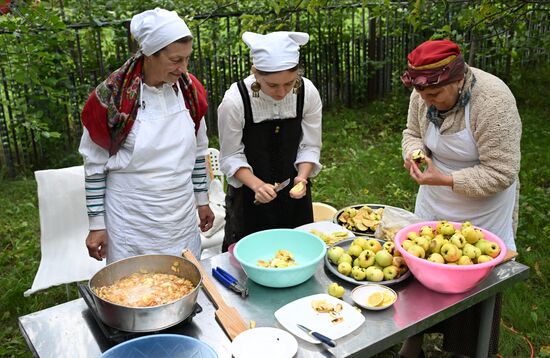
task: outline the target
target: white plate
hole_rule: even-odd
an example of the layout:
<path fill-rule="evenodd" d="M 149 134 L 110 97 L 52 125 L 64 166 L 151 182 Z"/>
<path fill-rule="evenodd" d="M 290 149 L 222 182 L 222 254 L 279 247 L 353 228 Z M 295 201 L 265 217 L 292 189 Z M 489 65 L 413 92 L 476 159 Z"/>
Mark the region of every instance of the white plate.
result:
<path fill-rule="evenodd" d="M 291 302 L 277 310 L 274 315 L 280 324 L 286 329 L 298 337 L 311 343 L 317 344 L 322 342 L 309 335 L 296 325 L 301 324 L 326 336 L 334 340 L 342 337 L 352 332 L 364 323 L 365 317 L 355 308 L 349 304 L 341 300 L 326 294 L 316 294 L 299 299 Z M 321 313 L 317 312 L 312 308 L 311 302 L 315 300 L 324 300 L 335 305 L 339 303 L 343 306 L 340 316 L 344 318 L 343 322 L 337 324 L 331 323 L 332 318 L 329 313 Z"/>
<path fill-rule="evenodd" d="M 392 289 L 388 287 L 382 285 L 376 284 L 368 284 L 366 285 L 359 286 L 352 290 L 351 296 L 355 303 L 360 306 L 366 309 L 373 310 L 382 310 L 387 308 L 393 305 L 397 299 L 397 293 Z M 388 292 L 395 297 L 393 301 L 389 304 L 381 306 L 376 306 L 376 307 L 368 305 L 367 302 L 368 297 L 375 292 Z"/>
<path fill-rule="evenodd" d="M 353 232 L 339 225 L 329 221 L 320 221 L 316 222 L 307 224 L 294 228 L 298 230 L 309 232 L 312 230 L 316 230 L 325 234 L 329 235 L 335 232 L 347 232 L 348 234 L 347 238 L 356 237 Z"/>
<path fill-rule="evenodd" d="M 248 329 L 236 336 L 231 345 L 231 352 L 233 357 L 238 358 L 254 358 L 258 357 L 269 358 L 288 358 L 292 357 L 296 354 L 298 347 L 297 341 L 292 335 L 285 331 L 277 328 L 267 327 L 256 327 L 258 328 Z"/>

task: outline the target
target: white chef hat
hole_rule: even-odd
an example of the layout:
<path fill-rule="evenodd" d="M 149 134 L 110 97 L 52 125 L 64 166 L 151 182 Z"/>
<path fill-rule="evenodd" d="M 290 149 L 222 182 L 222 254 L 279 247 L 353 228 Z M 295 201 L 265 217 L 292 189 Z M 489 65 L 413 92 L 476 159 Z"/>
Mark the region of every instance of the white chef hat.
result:
<path fill-rule="evenodd" d="M 136 15 L 132 17 L 130 25 L 130 32 L 139 44 L 143 53 L 147 56 L 151 55 L 162 49 L 180 38 L 192 35 L 187 25 L 178 15 L 175 11 L 170 11 L 156 7 L 154 10 L 148 10 Z"/>
<path fill-rule="evenodd" d="M 251 32 L 246 32 L 242 35 L 242 39 L 250 49 L 254 67 L 260 71 L 271 72 L 281 71 L 290 69 L 296 66 L 299 62 L 299 51 L 300 45 L 306 44 L 309 39 L 309 34 L 302 32 L 291 32 L 282 31 L 278 32 L 274 32 L 264 35 Z"/>

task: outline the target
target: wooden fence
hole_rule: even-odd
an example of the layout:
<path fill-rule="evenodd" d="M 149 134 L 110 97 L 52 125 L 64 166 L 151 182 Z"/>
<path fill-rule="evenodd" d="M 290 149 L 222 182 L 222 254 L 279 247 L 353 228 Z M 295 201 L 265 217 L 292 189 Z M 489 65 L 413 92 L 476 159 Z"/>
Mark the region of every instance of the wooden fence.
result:
<path fill-rule="evenodd" d="M 122 64 L 136 48 L 130 38 L 128 20 L 118 22 L 69 25 L 70 38 L 67 43 L 59 44 L 59 48 L 69 54 L 72 64 L 63 76 L 66 89 L 64 97 L 52 105 L 45 90 L 21 85 L 14 81 L 14 60 L 9 54 L 0 56 L 0 134 L 2 145 L 0 152 L 0 174 L 14 175 L 22 171 L 28 171 L 78 162 L 77 149 L 81 132 L 79 113 L 90 91 L 113 70 Z M 363 104 L 373 99 L 381 97 L 394 90 L 401 90 L 399 76 L 406 66 L 406 54 L 432 33 L 415 33 L 407 22 L 400 8 L 394 6 L 383 13 L 372 14 L 367 6 L 348 6 L 323 9 L 314 15 L 304 12 L 286 13 L 291 29 L 310 33 L 310 41 L 301 51 L 305 74 L 318 87 L 325 107 L 338 103 L 348 106 Z M 216 111 L 225 91 L 234 82 L 249 75 L 251 65 L 247 48 L 241 40 L 242 13 L 197 16 L 190 24 L 195 37 L 194 51 L 190 69 L 205 85 L 209 96 L 209 109 L 207 119 L 210 135 L 217 132 Z M 505 78 L 510 71 L 511 57 L 498 55 L 503 47 L 510 46 L 506 41 L 487 40 L 476 42 L 477 52 L 484 55 L 470 58 L 477 66 Z M 48 131 L 58 131 L 61 135 L 58 139 L 36 134 L 45 132 L 35 123 L 29 123 L 28 117 L 31 111 L 40 109 L 46 102 L 51 111 Z M 527 25 L 533 36 L 550 32 L 548 14 L 535 14 Z M 521 61 L 539 61 L 547 58 L 549 50 L 536 48 L 520 55 Z M 0 31 L 0 49 L 10 41 L 18 41 L 14 33 Z M 45 102 L 37 102 L 38 93 Z M 481 51 L 488 48 L 495 51 Z"/>

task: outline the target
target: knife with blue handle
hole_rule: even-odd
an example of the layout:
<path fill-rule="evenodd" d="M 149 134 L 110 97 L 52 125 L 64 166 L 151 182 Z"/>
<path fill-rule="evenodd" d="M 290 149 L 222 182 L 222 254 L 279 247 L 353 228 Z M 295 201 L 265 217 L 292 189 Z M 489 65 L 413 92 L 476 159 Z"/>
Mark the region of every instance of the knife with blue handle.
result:
<path fill-rule="evenodd" d="M 311 330 L 308 328 L 300 324 L 296 325 L 303 330 L 323 343 L 331 347 L 335 347 L 335 343 L 328 337 L 318 332 Z"/>

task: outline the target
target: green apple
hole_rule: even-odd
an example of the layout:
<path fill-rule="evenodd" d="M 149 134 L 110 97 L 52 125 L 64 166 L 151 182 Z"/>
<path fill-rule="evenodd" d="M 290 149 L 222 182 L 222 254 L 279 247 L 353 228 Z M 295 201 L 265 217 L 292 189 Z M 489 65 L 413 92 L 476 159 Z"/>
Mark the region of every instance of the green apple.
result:
<path fill-rule="evenodd" d="M 471 258 L 467 256 L 464 255 L 460 257 L 457 262 L 459 266 L 460 265 L 472 265 L 473 263 Z"/>
<path fill-rule="evenodd" d="M 493 258 L 497 257 L 500 253 L 501 250 L 499 245 L 497 243 L 488 241 L 489 242 L 485 245 L 485 249 L 483 252 L 484 254 L 489 256 Z"/>
<path fill-rule="evenodd" d="M 426 225 L 427 226 L 422 226 L 420 229 L 420 233 L 419 231 L 420 236 L 425 236 L 430 238 L 430 239 L 434 237 L 434 234 L 432 229 L 430 226 Z"/>
<path fill-rule="evenodd" d="M 383 244 L 383 249 L 387 251 L 391 254 L 393 255 L 395 250 L 395 246 L 394 242 L 388 241 Z"/>
<path fill-rule="evenodd" d="M 440 220 L 442 221 L 438 221 L 435 228 L 436 234 L 441 234 L 441 226 L 449 222 L 445 220 Z"/>
<path fill-rule="evenodd" d="M 468 227 L 473 227 L 472 223 L 470 221 L 466 221 L 461 224 L 460 231 L 461 231 Z"/>
<path fill-rule="evenodd" d="M 352 267 L 355 267 L 360 266 L 360 261 L 359 257 L 357 257 L 353 260 Z"/>
<path fill-rule="evenodd" d="M 398 276 L 399 272 L 398 268 L 396 266 L 390 265 L 391 266 L 384 267 L 383 272 L 384 276 L 384 280 L 392 280 L 396 278 Z"/>
<path fill-rule="evenodd" d="M 366 274 L 365 270 L 358 266 L 356 266 L 352 268 L 351 274 L 355 280 L 361 281 L 366 279 Z"/>
<path fill-rule="evenodd" d="M 341 262 L 346 262 L 350 264 L 351 265 L 353 261 L 352 257 L 348 254 L 347 253 L 343 253 L 338 260 L 338 264 L 343 263 Z"/>
<path fill-rule="evenodd" d="M 426 252 L 428 249 L 430 244 L 431 238 L 426 236 L 417 236 L 413 241 L 416 245 L 421 246 Z"/>
<path fill-rule="evenodd" d="M 469 244 L 475 244 L 479 239 L 477 232 L 476 232 L 474 227 L 470 226 L 469 226 L 462 228 L 462 230 L 461 231 L 466 240 Z"/>
<path fill-rule="evenodd" d="M 442 255 L 446 262 L 454 262 L 458 260 L 460 258 L 461 254 L 460 250 L 455 245 L 451 243 L 446 243 L 448 244 L 444 244 L 441 248 L 440 253 Z"/>
<path fill-rule="evenodd" d="M 480 239 L 473 245 L 476 247 L 480 249 L 482 254 L 484 254 L 485 248 L 485 246 L 490 242 L 484 239 Z"/>
<path fill-rule="evenodd" d="M 357 237 L 352 241 L 352 245 L 355 244 L 361 246 L 363 250 L 367 249 L 367 239 L 366 239 L 363 237 Z"/>
<path fill-rule="evenodd" d="M 359 256 L 359 266 L 363 268 L 366 268 L 373 265 L 375 262 L 375 254 L 373 251 L 369 250 L 363 250 Z"/>
<path fill-rule="evenodd" d="M 455 233 L 455 229 L 452 223 L 447 222 L 443 224 L 442 224 L 440 228 L 440 233 L 445 236 L 450 236 L 454 234 Z"/>
<path fill-rule="evenodd" d="M 478 234 L 478 240 L 484 239 L 484 234 L 482 230 L 477 228 L 475 229 L 477 236 Z"/>
<path fill-rule="evenodd" d="M 346 253 L 353 257 L 358 257 L 359 255 L 363 250 L 362 246 L 355 244 L 351 244 Z"/>
<path fill-rule="evenodd" d="M 443 264 L 445 264 L 445 261 L 442 255 L 436 252 L 435 252 L 431 254 L 430 255 L 427 260 L 431 262 Z"/>
<path fill-rule="evenodd" d="M 349 276 L 352 270 L 352 267 L 350 263 L 348 262 L 342 262 L 338 264 L 338 272 L 346 276 Z"/>
<path fill-rule="evenodd" d="M 393 257 L 388 251 L 384 250 L 379 250 L 375 255 L 375 262 L 379 265 L 383 267 L 385 267 L 391 265 L 393 258 Z"/>
<path fill-rule="evenodd" d="M 328 294 L 334 297 L 339 298 L 343 297 L 345 293 L 345 289 L 341 286 L 334 282 L 328 285 Z"/>
<path fill-rule="evenodd" d="M 372 266 L 381 270 L 383 270 L 384 267 L 376 263 Z"/>
<path fill-rule="evenodd" d="M 406 250 L 404 251 L 408 251 L 409 248 L 413 245 L 414 245 L 414 242 L 412 240 L 406 239 L 408 240 L 404 240 L 401 244 L 401 246 Z"/>
<path fill-rule="evenodd" d="M 476 251 L 476 247 L 473 245 L 469 243 L 467 243 L 462 250 L 463 251 L 463 255 L 467 256 L 472 260 L 476 259 L 477 258 Z"/>
<path fill-rule="evenodd" d="M 487 255 L 481 254 L 477 259 L 477 263 L 479 264 L 491 261 L 492 259 L 492 257 Z"/>
<path fill-rule="evenodd" d="M 411 245 L 407 251 L 407 252 L 414 256 L 421 258 L 425 258 L 425 251 L 421 246 L 414 244 L 412 246 Z"/>
<path fill-rule="evenodd" d="M 333 246 L 328 250 L 327 254 L 330 261 L 335 264 L 338 264 L 338 261 L 341 255 L 345 253 L 345 249 L 339 246 Z"/>
<path fill-rule="evenodd" d="M 376 253 L 382 249 L 382 245 L 378 240 L 374 239 L 370 239 L 368 240 L 367 241 L 367 249 L 372 251 Z"/>
<path fill-rule="evenodd" d="M 411 232 L 410 232 L 407 234 L 407 238 L 410 240 L 412 240 L 418 236 L 419 236 L 418 233 L 417 233 L 413 231 Z"/>
<path fill-rule="evenodd" d="M 460 249 L 462 249 L 465 245 L 467 242 L 464 236 L 461 232 L 458 231 L 453 234 L 449 240 L 449 242 L 453 244 Z"/>
<path fill-rule="evenodd" d="M 372 281 L 377 282 L 382 281 L 384 278 L 384 274 L 382 270 L 376 267 L 372 266 L 371 266 L 366 269 L 366 277 L 368 281 Z"/>
<path fill-rule="evenodd" d="M 432 239 L 430 241 L 428 250 L 432 253 L 439 253 L 442 245 L 444 244 L 444 240 L 443 235 L 439 234 Z"/>
<path fill-rule="evenodd" d="M 475 252 L 475 259 L 480 258 L 478 257 L 482 255 L 482 254 L 481 250 L 477 247 L 474 246 Z"/>

